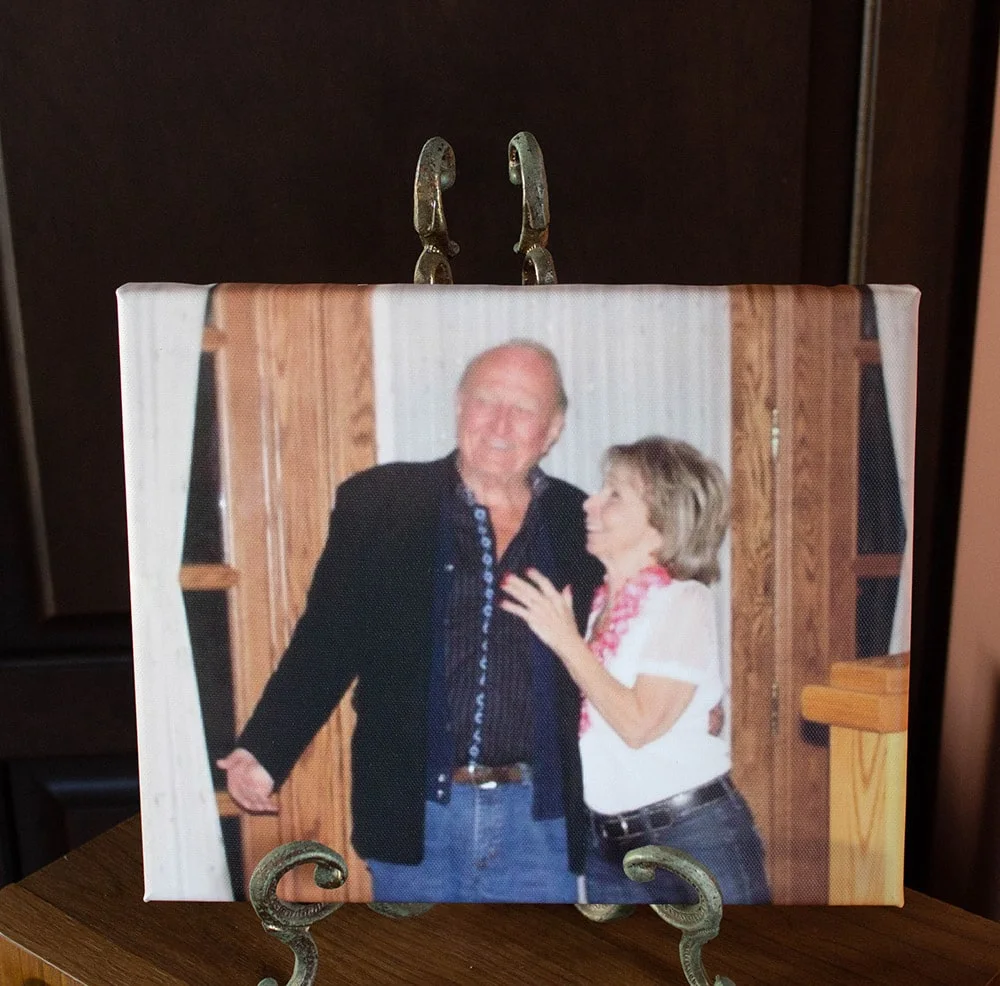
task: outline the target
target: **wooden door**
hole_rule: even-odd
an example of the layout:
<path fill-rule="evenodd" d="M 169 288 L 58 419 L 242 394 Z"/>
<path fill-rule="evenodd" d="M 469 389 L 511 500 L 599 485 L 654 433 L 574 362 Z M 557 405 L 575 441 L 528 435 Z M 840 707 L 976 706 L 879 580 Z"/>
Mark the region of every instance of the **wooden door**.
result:
<path fill-rule="evenodd" d="M 828 731 L 802 718 L 799 700 L 804 686 L 827 681 L 831 664 L 859 656 L 856 616 L 859 578 L 893 568 L 898 577 L 899 555 L 860 556 L 858 551 L 859 469 L 859 388 L 861 367 L 877 359 L 877 343 L 862 341 L 862 291 L 850 289 L 754 287 L 732 289 L 733 361 L 733 750 L 736 781 L 749 798 L 766 844 L 768 873 L 775 897 L 785 902 L 825 902 L 830 848 L 829 796 L 830 756 Z"/>

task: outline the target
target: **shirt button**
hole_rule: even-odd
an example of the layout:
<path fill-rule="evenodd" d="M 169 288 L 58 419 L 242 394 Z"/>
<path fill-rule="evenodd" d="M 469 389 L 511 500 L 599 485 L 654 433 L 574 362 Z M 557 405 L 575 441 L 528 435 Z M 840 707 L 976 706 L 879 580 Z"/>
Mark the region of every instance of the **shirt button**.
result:
<path fill-rule="evenodd" d="M 438 779 L 439 783 L 444 783 L 447 779 L 445 774 L 439 774 Z"/>

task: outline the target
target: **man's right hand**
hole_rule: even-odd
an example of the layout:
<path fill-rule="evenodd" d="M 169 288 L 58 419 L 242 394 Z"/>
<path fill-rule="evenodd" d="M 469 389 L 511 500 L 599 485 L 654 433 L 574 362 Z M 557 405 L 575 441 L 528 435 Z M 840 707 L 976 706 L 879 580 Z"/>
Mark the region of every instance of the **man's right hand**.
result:
<path fill-rule="evenodd" d="M 265 814 L 276 814 L 279 808 L 277 800 L 273 797 L 274 781 L 270 774 L 249 751 L 243 748 L 236 748 L 228 756 L 217 761 L 217 766 L 227 772 L 227 787 L 230 795 L 242 808 L 249 812 Z"/>

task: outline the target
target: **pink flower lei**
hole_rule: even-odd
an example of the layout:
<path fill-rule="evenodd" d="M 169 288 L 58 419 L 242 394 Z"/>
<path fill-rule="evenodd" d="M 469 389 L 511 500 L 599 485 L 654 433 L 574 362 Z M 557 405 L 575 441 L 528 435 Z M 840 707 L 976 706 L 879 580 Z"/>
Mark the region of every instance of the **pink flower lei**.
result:
<path fill-rule="evenodd" d="M 589 648 L 602 665 L 606 665 L 609 659 L 614 656 L 631 622 L 639 612 L 648 593 L 652 587 L 669 585 L 673 580 L 665 567 L 655 564 L 646 567 L 627 581 L 615 598 L 611 610 L 600 631 L 588 643 Z M 602 612 L 608 600 L 608 589 L 605 583 L 595 593 L 591 609 L 591 617 Z M 581 736 L 590 726 L 590 718 L 588 712 L 588 702 L 585 698 L 581 706 L 580 729 Z"/>

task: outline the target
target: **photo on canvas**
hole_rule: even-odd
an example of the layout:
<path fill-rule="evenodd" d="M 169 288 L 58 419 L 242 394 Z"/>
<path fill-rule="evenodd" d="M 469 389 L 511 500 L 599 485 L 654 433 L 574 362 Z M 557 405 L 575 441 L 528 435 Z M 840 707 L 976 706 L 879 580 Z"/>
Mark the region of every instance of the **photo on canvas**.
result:
<path fill-rule="evenodd" d="M 285 898 L 427 902 L 685 902 L 687 889 L 664 872 L 651 886 L 631 883 L 620 869 L 625 851 L 653 843 L 684 849 L 715 872 L 726 903 L 901 903 L 910 577 L 917 292 L 911 288 L 568 286 L 529 289 L 500 286 L 129 285 L 119 291 L 127 498 L 147 898 L 243 900 L 252 867 L 271 849 L 293 839 L 316 839 L 344 855 L 351 876 L 338 892 L 319 891 L 304 870 L 284 877 Z"/>

